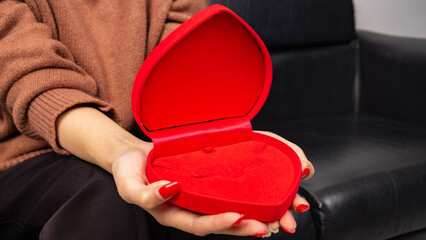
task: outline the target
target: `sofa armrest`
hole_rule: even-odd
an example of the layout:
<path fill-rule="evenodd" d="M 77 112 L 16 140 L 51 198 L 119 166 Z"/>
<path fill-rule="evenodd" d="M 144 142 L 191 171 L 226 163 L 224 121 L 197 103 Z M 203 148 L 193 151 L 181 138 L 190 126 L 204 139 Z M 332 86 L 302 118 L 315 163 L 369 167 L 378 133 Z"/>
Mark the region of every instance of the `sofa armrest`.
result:
<path fill-rule="evenodd" d="M 426 39 L 421 39 L 391 36 L 387 35 L 364 31 L 358 31 L 357 34 L 360 40 L 360 77 L 361 81 L 360 100 L 360 112 L 383 116 L 419 125 L 426 126 Z"/>

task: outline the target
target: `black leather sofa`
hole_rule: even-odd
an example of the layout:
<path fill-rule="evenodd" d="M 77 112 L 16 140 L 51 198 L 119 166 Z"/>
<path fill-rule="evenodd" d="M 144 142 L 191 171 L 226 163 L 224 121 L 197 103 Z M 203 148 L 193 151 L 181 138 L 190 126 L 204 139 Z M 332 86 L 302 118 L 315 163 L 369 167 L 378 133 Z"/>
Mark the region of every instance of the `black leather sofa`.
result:
<path fill-rule="evenodd" d="M 356 32 L 354 28 L 354 11 L 352 0 L 213 0 L 212 4 L 219 3 L 233 10 L 252 26 L 264 41 L 270 51 L 274 70 L 274 77 L 269 97 L 263 108 L 253 121 L 254 129 L 269 130 L 281 135 L 299 145 L 316 168 L 316 174 L 311 180 L 302 182 L 299 192 L 310 202 L 311 208 L 308 213 L 296 214 L 298 225 L 296 234 L 290 235 L 282 231 L 270 239 L 372 240 L 377 239 L 426 239 L 426 40 L 395 37 L 369 32 Z"/>

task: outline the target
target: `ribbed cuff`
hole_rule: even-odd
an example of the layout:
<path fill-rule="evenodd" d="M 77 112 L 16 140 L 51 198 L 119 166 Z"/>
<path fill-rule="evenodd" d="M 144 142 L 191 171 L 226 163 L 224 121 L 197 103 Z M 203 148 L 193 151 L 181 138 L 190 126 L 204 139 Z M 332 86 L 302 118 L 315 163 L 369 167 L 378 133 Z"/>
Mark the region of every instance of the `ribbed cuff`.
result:
<path fill-rule="evenodd" d="M 85 104 L 89 104 L 95 108 L 103 112 L 107 112 L 111 110 L 111 107 L 105 102 L 78 90 L 60 88 L 56 89 L 53 89 L 43 93 L 36 97 L 31 103 L 28 110 L 28 117 L 32 132 L 26 134 L 39 136 L 48 142 L 55 152 L 62 154 L 69 154 L 66 150 L 59 146 L 57 142 L 56 121 L 59 115 L 76 105 Z"/>

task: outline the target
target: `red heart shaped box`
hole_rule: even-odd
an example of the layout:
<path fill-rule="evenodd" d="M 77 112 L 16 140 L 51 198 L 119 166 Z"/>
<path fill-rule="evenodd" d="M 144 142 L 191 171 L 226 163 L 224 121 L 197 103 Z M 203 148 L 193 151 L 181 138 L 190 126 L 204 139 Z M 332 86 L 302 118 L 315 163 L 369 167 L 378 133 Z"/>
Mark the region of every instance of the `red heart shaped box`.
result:
<path fill-rule="evenodd" d="M 148 157 L 147 166 L 147 176 L 149 183 L 161 180 L 178 181 L 181 185 L 181 192 L 169 201 L 183 208 L 205 214 L 216 214 L 226 212 L 237 212 L 245 215 L 245 218 L 268 222 L 280 219 L 292 202 L 298 190 L 301 172 L 300 160 L 297 155 L 289 146 L 274 138 L 252 131 L 250 120 L 255 116 L 265 102 L 270 88 L 272 76 L 272 66 L 269 54 L 265 46 L 253 29 L 232 11 L 221 5 L 212 5 L 192 17 L 175 30 L 154 49 L 143 63 L 136 77 L 132 94 L 132 107 L 135 118 L 144 133 L 152 139 L 154 146 Z"/>

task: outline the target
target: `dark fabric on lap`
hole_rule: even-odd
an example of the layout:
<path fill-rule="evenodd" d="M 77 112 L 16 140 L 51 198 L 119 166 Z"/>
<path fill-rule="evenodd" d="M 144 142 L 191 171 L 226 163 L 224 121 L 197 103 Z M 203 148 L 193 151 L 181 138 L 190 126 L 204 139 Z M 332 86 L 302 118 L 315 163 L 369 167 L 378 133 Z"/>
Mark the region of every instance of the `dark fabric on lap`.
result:
<path fill-rule="evenodd" d="M 118 195 L 111 175 L 97 167 L 71 156 L 60 156 L 54 153 L 48 153 L 28 160 L 0 174 L 0 192 L 0 233 L 1 239 L 38 239 L 41 230 L 41 239 L 149 239 L 149 235 L 145 213 L 136 207 L 125 203 Z"/>

